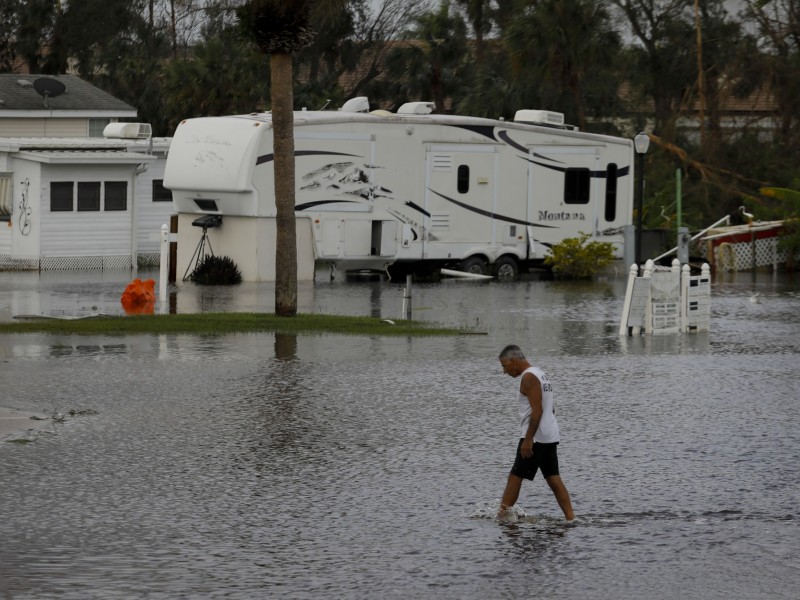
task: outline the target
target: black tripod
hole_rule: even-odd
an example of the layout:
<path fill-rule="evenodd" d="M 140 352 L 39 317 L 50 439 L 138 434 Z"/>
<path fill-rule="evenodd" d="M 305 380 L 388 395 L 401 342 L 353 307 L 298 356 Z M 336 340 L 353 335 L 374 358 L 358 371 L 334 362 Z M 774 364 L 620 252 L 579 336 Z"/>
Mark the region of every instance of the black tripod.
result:
<path fill-rule="evenodd" d="M 204 261 L 207 255 L 214 256 L 213 250 L 207 231 L 209 227 L 213 228 L 222 225 L 222 215 L 206 215 L 195 220 L 192 225 L 202 227 L 202 234 L 197 246 L 192 256 L 182 279 L 184 281 L 188 280 L 189 273 L 194 271 L 200 263 Z M 208 253 L 206 253 L 206 244 L 208 247 Z"/>

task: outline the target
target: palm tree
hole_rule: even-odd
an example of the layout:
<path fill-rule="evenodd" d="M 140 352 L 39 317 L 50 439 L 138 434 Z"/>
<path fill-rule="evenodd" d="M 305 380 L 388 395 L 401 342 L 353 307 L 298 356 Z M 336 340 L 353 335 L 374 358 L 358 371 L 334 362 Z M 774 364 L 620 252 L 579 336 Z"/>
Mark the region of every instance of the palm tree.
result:
<path fill-rule="evenodd" d="M 281 316 L 295 316 L 297 311 L 297 265 L 295 203 L 295 177 L 293 123 L 293 94 L 292 55 L 313 41 L 314 34 L 310 26 L 310 12 L 312 4 L 309 0 L 251 0 L 247 6 L 250 10 L 241 12 L 253 34 L 260 50 L 270 56 L 272 125 L 273 129 L 274 175 L 274 185 L 276 208 L 276 251 L 275 314 Z"/>
<path fill-rule="evenodd" d="M 387 58 L 387 71 L 390 77 L 399 83 L 396 91 L 401 95 L 395 99 L 405 101 L 410 98 L 429 99 L 434 101 L 437 112 L 445 113 L 447 99 L 459 96 L 459 87 L 463 85 L 465 69 L 468 65 L 466 25 L 458 12 L 453 10 L 448 0 L 444 0 L 435 12 L 424 13 L 415 18 L 415 26 L 406 32 L 405 37 L 409 40 L 407 44 L 394 49 Z"/>

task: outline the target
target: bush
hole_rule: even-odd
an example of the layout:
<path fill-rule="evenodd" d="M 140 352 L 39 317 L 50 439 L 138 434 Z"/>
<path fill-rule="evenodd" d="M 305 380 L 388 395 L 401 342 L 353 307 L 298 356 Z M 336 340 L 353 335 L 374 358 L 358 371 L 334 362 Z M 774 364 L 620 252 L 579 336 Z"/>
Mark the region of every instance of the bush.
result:
<path fill-rule="evenodd" d="M 208 255 L 199 263 L 188 278 L 195 283 L 202 285 L 226 285 L 237 284 L 242 281 L 242 276 L 237 266 L 233 260 L 225 256 L 220 257 Z"/>
<path fill-rule="evenodd" d="M 545 257 L 545 264 L 551 268 L 555 276 L 564 279 L 589 279 L 602 269 L 606 267 L 614 260 L 613 245 L 607 242 L 589 241 L 590 235 L 582 232 L 577 238 L 567 238 L 550 249 L 551 254 Z"/>

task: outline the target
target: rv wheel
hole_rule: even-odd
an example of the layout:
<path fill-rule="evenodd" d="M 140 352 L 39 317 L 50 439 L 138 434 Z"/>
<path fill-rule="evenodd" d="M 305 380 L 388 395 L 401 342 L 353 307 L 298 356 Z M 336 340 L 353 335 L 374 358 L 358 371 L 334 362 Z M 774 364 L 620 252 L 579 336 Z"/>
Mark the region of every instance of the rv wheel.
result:
<path fill-rule="evenodd" d="M 484 275 L 488 275 L 488 265 L 486 261 L 480 257 L 476 256 L 473 256 L 463 260 L 460 264 L 460 270 L 468 273 Z"/>
<path fill-rule="evenodd" d="M 501 256 L 494 264 L 493 268 L 494 274 L 498 281 L 516 281 L 519 277 L 519 267 L 516 260 L 514 258 L 507 256 Z"/>

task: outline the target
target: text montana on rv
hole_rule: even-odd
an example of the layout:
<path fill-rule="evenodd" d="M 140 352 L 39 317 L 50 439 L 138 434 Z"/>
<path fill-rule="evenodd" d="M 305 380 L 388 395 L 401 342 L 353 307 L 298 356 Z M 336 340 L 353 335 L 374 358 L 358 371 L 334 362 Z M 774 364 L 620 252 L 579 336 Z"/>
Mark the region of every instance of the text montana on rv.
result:
<path fill-rule="evenodd" d="M 563 124 L 562 114 L 535 110 L 518 110 L 513 122 L 472 117 L 432 114 L 432 103 L 417 102 L 404 105 L 395 113 L 380 111 L 367 112 L 368 102 L 362 98 L 349 101 L 338 111 L 297 111 L 294 115 L 298 279 L 313 279 L 315 267 L 325 265 L 342 272 L 373 270 L 394 273 L 429 273 L 440 267 L 493 275 L 514 280 L 522 270 L 541 265 L 551 245 L 583 233 L 614 245 L 617 256 L 622 258 L 622 227 L 631 223 L 633 190 L 633 145 L 630 139 L 581 132 Z M 272 121 L 269 112 L 246 115 L 186 119 L 177 127 L 167 159 L 164 185 L 171 190 L 178 215 L 178 270 L 188 268 L 201 236 L 200 225 L 215 253 L 233 258 L 246 280 L 273 280 L 275 267 L 275 216 Z M 210 231 L 204 226 L 203 215 L 219 215 Z"/>

